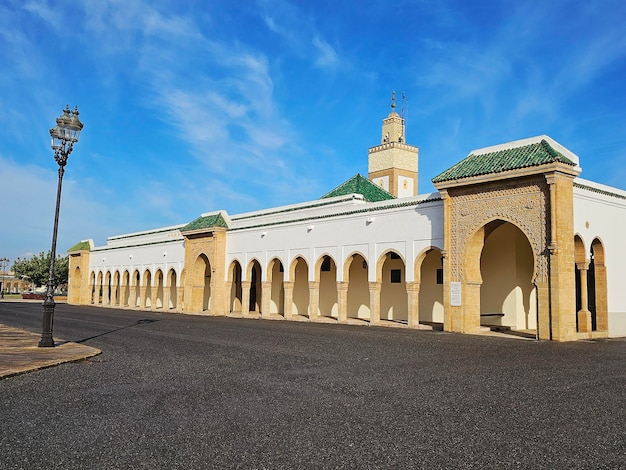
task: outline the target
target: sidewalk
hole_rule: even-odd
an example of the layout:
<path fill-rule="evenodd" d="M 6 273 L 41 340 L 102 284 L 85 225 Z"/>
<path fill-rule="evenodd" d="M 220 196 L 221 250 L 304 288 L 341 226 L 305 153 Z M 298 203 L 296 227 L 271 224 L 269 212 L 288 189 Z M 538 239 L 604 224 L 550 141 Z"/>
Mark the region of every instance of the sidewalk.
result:
<path fill-rule="evenodd" d="M 54 366 L 64 363 L 85 359 L 102 353 L 99 349 L 71 342 L 66 342 L 55 337 L 55 348 L 39 348 L 38 345 L 41 335 L 20 329 L 7 326 L 0 324 L 0 379 L 11 376 L 31 371 Z"/>

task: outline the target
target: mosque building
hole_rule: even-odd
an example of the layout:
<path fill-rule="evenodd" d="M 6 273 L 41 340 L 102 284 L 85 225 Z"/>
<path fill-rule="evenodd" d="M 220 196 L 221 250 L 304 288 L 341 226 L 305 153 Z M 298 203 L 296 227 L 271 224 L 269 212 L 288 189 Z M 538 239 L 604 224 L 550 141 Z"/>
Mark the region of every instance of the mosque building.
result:
<path fill-rule="evenodd" d="M 541 339 L 561 341 L 626 336 L 626 250 L 622 238 L 626 228 L 626 192 L 579 178 L 581 169 L 578 156 L 545 135 L 471 151 L 465 159 L 431 179 L 438 192 L 418 195 L 418 148 L 406 143 L 404 118 L 395 111 L 395 96 L 390 114 L 383 120 L 381 143 L 368 151 L 368 177 L 358 174 L 317 200 L 234 215 L 221 211 L 209 212 L 186 224 L 109 237 L 105 246 L 95 246 L 92 240 L 82 241 L 70 249 L 69 304 L 241 317 L 389 326 L 471 333 L 494 329 Z"/>

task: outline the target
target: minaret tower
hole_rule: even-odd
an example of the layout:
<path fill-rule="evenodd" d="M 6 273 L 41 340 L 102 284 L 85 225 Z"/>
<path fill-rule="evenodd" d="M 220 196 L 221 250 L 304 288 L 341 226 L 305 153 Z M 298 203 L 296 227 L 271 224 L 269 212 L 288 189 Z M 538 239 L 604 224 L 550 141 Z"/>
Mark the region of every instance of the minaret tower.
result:
<path fill-rule="evenodd" d="M 391 111 L 387 118 L 383 120 L 381 144 L 369 149 L 368 166 L 368 177 L 370 181 L 386 190 L 398 198 L 416 196 L 418 187 L 418 148 L 405 143 L 405 129 L 404 116 L 397 115 L 396 109 L 395 90 L 392 95 Z"/>

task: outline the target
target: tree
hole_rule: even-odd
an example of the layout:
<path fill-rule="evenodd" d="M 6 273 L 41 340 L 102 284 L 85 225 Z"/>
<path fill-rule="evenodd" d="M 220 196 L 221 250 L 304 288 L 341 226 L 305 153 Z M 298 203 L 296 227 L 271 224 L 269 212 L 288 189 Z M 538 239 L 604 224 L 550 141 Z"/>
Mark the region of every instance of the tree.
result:
<path fill-rule="evenodd" d="M 39 255 L 35 255 L 27 259 L 23 259 L 18 258 L 14 263 L 11 269 L 17 277 L 28 279 L 35 287 L 47 285 L 49 273 L 50 253 L 45 254 L 42 251 Z M 55 290 L 58 285 L 67 284 L 68 280 L 69 262 L 69 258 L 58 256 L 55 261 L 53 281 L 53 286 Z"/>

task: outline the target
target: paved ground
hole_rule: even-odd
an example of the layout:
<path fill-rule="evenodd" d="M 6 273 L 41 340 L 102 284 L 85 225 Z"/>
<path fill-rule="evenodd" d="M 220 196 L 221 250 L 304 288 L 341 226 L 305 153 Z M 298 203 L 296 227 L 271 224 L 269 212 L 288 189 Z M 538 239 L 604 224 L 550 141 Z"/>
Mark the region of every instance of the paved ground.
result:
<path fill-rule="evenodd" d="M 626 468 L 626 342 L 622 340 L 596 341 L 561 344 L 387 328 L 203 317 L 78 307 L 59 304 L 55 316 L 55 337 L 102 350 L 102 355 L 0 380 L 0 468 L 533 468 Z M 0 302 L 0 323 L 38 333 L 41 320 L 41 305 Z"/>

